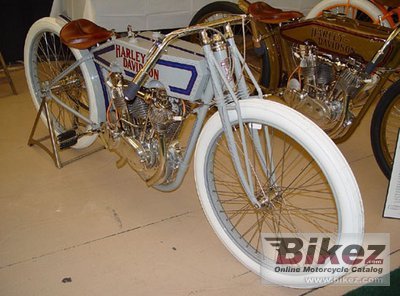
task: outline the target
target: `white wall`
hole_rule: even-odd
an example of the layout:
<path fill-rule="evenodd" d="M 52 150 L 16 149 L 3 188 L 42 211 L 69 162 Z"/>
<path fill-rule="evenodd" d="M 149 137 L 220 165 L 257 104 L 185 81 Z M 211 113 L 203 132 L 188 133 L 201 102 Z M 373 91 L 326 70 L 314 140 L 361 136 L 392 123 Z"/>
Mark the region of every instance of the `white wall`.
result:
<path fill-rule="evenodd" d="M 128 24 L 132 25 L 135 30 L 149 30 L 177 28 L 187 26 L 195 13 L 207 4 L 215 1 L 207 0 L 54 0 L 51 15 L 56 16 L 63 13 L 74 19 L 81 18 L 86 18 L 92 20 L 101 26 L 119 31 L 125 31 Z M 266 0 L 267 4 L 285 9 L 299 10 L 305 13 L 320 0 Z M 238 1 L 228 0 L 232 2 Z"/>

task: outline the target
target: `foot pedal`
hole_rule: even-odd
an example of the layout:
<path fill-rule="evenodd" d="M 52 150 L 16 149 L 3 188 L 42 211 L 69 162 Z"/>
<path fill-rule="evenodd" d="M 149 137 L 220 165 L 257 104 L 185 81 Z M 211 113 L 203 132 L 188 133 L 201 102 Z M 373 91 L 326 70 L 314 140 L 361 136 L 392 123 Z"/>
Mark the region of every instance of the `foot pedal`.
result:
<path fill-rule="evenodd" d="M 74 145 L 78 142 L 78 136 L 75 130 L 69 130 L 65 132 L 58 135 L 57 138 L 58 143 L 60 150 L 68 148 Z"/>
<path fill-rule="evenodd" d="M 91 135 L 99 132 L 99 130 L 89 131 L 85 133 L 79 134 L 74 129 L 68 130 L 62 133 L 57 136 L 53 124 L 53 122 L 49 116 L 48 102 L 53 99 L 50 97 L 44 97 L 37 112 L 36 116 L 28 141 L 28 145 L 31 146 L 36 145 L 50 155 L 54 162 L 57 168 L 61 168 L 66 165 L 103 149 L 103 146 L 93 149 L 85 151 L 81 151 L 79 155 L 62 162 L 60 153 L 61 149 L 67 148 L 77 144 L 79 138 L 87 134 Z M 41 119 L 41 114 L 45 114 L 46 121 L 47 123 L 48 135 L 37 139 L 33 136 L 35 135 L 38 123 Z M 51 144 L 50 148 L 46 145 L 41 142 L 46 140 L 50 140 Z"/>

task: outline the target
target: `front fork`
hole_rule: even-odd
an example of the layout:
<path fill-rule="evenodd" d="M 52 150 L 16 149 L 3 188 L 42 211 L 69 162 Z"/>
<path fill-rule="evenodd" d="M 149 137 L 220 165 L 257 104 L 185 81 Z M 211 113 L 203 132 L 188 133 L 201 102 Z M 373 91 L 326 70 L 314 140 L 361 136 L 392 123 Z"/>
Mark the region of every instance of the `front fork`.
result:
<path fill-rule="evenodd" d="M 245 79 L 245 75 L 250 78 L 256 89 L 260 99 L 262 99 L 262 93 L 258 84 L 236 46 L 231 28 L 228 24 L 225 28 L 227 43 L 223 42 L 221 37 L 210 39 L 206 31 L 202 31 L 203 50 L 210 70 L 215 96 L 216 102 L 227 141 L 230 154 L 236 171 L 242 186 L 246 194 L 254 207 L 261 208 L 264 204 L 259 201 L 255 195 L 255 185 L 253 181 L 253 174 L 254 169 L 251 165 L 246 141 L 245 126 L 242 120 L 241 111 L 239 103 L 239 99 L 245 99 L 249 98 L 249 93 Z M 249 124 L 250 135 L 257 155 L 265 174 L 271 178 L 270 170 L 268 170 L 266 160 L 261 147 L 261 141 L 257 129 L 255 129 Z M 230 110 L 234 110 L 237 114 L 241 145 L 236 143 L 228 113 Z M 244 158 L 244 168 L 241 164 L 238 147 Z M 233 104 L 227 104 L 226 99 L 233 100 Z M 229 45 L 230 58 L 228 58 L 228 50 L 226 45 Z M 269 140 L 267 136 L 267 148 Z M 236 81 L 232 78 L 236 76 Z M 264 196 L 263 201 L 267 200 Z"/>

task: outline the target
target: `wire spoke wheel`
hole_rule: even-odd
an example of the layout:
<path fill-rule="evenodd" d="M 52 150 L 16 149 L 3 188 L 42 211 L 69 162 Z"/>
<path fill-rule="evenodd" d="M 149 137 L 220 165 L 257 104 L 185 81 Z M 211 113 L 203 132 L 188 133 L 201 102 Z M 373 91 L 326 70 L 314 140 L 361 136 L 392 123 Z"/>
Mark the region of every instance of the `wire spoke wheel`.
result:
<path fill-rule="evenodd" d="M 276 129 L 258 122 L 246 123 L 246 144 L 249 157 L 255 196 L 263 206 L 259 209 L 253 206 L 242 187 L 231 159 L 225 135 L 221 134 L 216 139 L 208 159 L 208 188 L 214 210 L 218 213 L 221 222 L 235 241 L 240 242 L 240 247 L 256 260 L 261 261 L 263 256 L 260 244 L 262 233 L 310 233 L 314 232 L 337 233 L 338 229 L 338 217 L 335 200 L 331 189 L 321 169 L 309 154 L 295 141 L 287 135 Z M 266 160 L 268 169 L 264 170 L 252 135 L 255 131 L 262 145 L 260 151 L 266 151 L 266 145 L 270 146 Z M 245 161 L 243 149 L 238 127 L 234 125 L 233 129 L 243 168 Z M 250 128 L 255 125 L 257 129 Z"/>
<path fill-rule="evenodd" d="M 338 13 L 343 14 L 349 18 L 372 23 L 376 24 L 380 24 L 380 18 L 385 14 L 380 8 L 376 6 L 371 2 L 367 0 L 323 0 L 313 7 L 309 12 L 305 18 L 314 18 L 321 15 L 325 9 L 333 13 L 338 14 Z M 382 25 L 387 27 L 391 27 L 388 19 L 382 19 Z"/>
<path fill-rule="evenodd" d="M 69 67 L 89 53 L 85 50 L 70 49 L 61 42 L 59 35 L 65 21 L 54 18 L 46 17 L 39 20 L 32 25 L 26 37 L 24 51 L 24 60 L 26 79 L 35 108 L 38 110 L 44 97 L 48 97 L 49 114 L 57 135 L 73 129 L 80 136 L 76 144 L 71 147 L 77 149 L 88 147 L 96 140 L 97 135 L 83 135 L 91 126 L 79 117 L 84 117 L 95 123 L 101 122 L 104 115 L 104 104 L 101 100 L 104 96 L 96 67 L 92 60 L 88 59 L 74 68 Z M 42 122 L 47 125 L 45 112 L 41 113 Z M 57 103 L 54 98 L 60 101 L 68 107 L 66 108 Z M 77 117 L 71 110 L 75 111 L 81 115 Z"/>
<path fill-rule="evenodd" d="M 356 181 L 347 163 L 337 148 L 325 133 L 308 119 L 292 109 L 271 101 L 251 99 L 240 102 L 243 124 L 243 135 L 238 124 L 237 114 L 234 110 L 229 113 L 235 146 L 239 156 L 233 160 L 232 148 L 228 141 L 218 113 L 214 114 L 203 129 L 196 149 L 195 162 L 196 185 L 201 203 L 209 222 L 218 236 L 235 257 L 248 268 L 269 281 L 282 285 L 293 287 L 306 287 L 304 277 L 333 276 L 328 274 L 306 272 L 296 275 L 275 273 L 273 258 L 264 252 L 262 242 L 263 235 L 267 234 L 278 238 L 287 234 L 292 234 L 296 237 L 305 238 L 307 233 L 322 233 L 334 239 L 337 244 L 343 243 L 345 233 L 355 234 L 351 238 L 351 243 L 360 243 L 363 231 L 363 213 L 361 200 Z M 251 191 L 261 207 L 254 205 L 247 194 L 236 170 L 237 166 L 242 167 Z M 324 266 L 331 266 L 329 261 Z"/>
<path fill-rule="evenodd" d="M 383 154 L 386 161 L 392 169 L 394 157 L 400 125 L 400 96 L 397 96 L 395 100 L 390 104 L 387 110 L 384 115 L 382 123 L 382 130 L 380 139 L 383 150 Z"/>
<path fill-rule="evenodd" d="M 390 178 L 392 169 L 400 125 L 400 80 L 398 80 L 388 88 L 377 105 L 371 121 L 371 143 L 375 158 L 381 170 L 388 179 Z"/>
<path fill-rule="evenodd" d="M 64 103 L 76 111 L 87 117 L 89 116 L 89 110 L 88 97 L 85 82 L 81 70 L 76 68 L 53 85 L 50 84 L 54 78 L 64 71 L 76 61 L 74 56 L 69 48 L 63 44 L 55 33 L 51 32 L 44 32 L 37 37 L 35 49 L 32 58 L 33 68 L 35 72 L 33 79 L 34 85 L 37 93 L 43 95 L 50 92 Z M 74 129 L 83 132 L 86 130 L 87 123 L 82 120 L 52 100 L 49 101 L 49 109 L 58 134 L 67 130 Z"/>
<path fill-rule="evenodd" d="M 375 22 L 375 19 L 373 18 L 361 9 L 360 8 L 349 5 L 339 5 L 337 6 L 329 7 L 325 10 L 328 10 L 336 14 L 342 14 L 349 18 L 355 19 L 367 22 L 371 22 L 371 23 Z"/>

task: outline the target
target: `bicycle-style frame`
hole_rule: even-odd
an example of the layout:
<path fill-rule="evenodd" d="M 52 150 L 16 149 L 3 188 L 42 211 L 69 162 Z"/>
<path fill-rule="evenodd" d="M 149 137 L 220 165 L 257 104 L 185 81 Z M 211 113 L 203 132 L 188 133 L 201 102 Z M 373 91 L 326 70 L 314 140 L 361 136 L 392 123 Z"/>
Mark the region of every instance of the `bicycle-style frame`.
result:
<path fill-rule="evenodd" d="M 243 122 L 241 120 L 239 101 L 250 97 L 244 74 L 250 79 L 255 87 L 259 99 L 264 98 L 257 82 L 235 44 L 230 24 L 244 23 L 247 17 L 246 15 L 239 15 L 174 31 L 168 34 L 161 40 L 155 42 L 147 54 L 145 63 L 135 76 L 125 93 L 126 99 L 130 100 L 141 95 L 140 89 L 146 82 L 148 74 L 171 43 L 175 40 L 192 34 L 201 33 L 203 44 L 204 59 L 207 63 L 210 76 L 202 94 L 200 106 L 195 110 L 197 116 L 188 141 L 182 162 L 179 167 L 175 180 L 167 184 L 147 184 L 161 191 L 172 191 L 179 187 L 185 175 L 210 106 L 217 105 L 233 162 L 241 183 L 248 197 L 255 207 L 261 207 L 260 203 L 254 195 L 254 186 L 251 176 L 251 165 L 248 156 Z M 91 48 L 88 53 L 79 59 L 58 75 L 49 83 L 46 95 L 66 110 L 84 121 L 91 126 L 91 132 L 101 132 L 102 127 L 97 123 L 84 116 L 64 103 L 51 92 L 51 88 L 59 81 L 84 62 L 96 62 L 98 70 L 105 67 L 94 58 L 104 48 L 113 44 L 114 38 L 100 46 Z M 225 34 L 223 38 L 229 46 L 229 54 L 232 65 L 230 75 L 234 74 L 236 78 L 236 86 L 232 85 L 226 72 L 221 66 L 221 62 L 211 49 L 211 40 L 208 35 L 207 29 L 221 35 L 223 34 L 214 28 L 224 26 Z M 268 155 L 264 156 L 261 141 L 255 129 L 251 134 L 255 144 L 255 148 L 263 170 L 273 181 L 274 177 L 274 171 L 272 159 L 267 163 Z M 240 159 L 237 144 L 234 137 L 228 113 L 232 109 L 236 110 L 239 120 L 239 126 L 242 144 L 239 148 L 244 155 L 245 163 L 243 168 Z M 226 100 L 227 95 L 234 102 L 227 105 Z M 270 140 L 267 135 L 265 144 L 268 148 Z M 265 134 L 268 135 L 268 131 L 265 126 Z M 107 102 L 104 94 L 104 101 Z"/>

